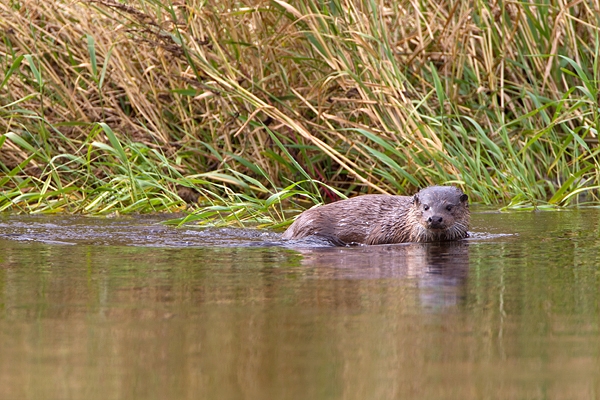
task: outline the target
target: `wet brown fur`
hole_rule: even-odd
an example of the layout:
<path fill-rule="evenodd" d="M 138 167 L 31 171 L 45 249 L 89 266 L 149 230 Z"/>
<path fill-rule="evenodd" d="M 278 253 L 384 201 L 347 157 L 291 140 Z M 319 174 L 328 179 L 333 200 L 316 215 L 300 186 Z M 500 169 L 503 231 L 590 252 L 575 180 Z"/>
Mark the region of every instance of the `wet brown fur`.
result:
<path fill-rule="evenodd" d="M 325 239 L 336 245 L 363 244 L 385 244 L 409 242 L 430 242 L 456 240 L 468 237 L 467 231 L 470 217 L 468 205 L 468 197 L 460 189 L 450 186 L 432 186 L 422 190 L 413 196 L 365 195 L 343 200 L 314 208 L 303 212 L 283 234 L 282 239 L 299 239 L 313 236 Z"/>

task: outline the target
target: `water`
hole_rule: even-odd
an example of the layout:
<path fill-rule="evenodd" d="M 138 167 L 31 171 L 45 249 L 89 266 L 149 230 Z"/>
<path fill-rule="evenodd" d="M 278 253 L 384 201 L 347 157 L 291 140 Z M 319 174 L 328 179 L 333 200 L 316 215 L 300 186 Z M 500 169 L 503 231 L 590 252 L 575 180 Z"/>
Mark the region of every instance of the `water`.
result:
<path fill-rule="evenodd" d="M 156 224 L 158 217 L 110 219 L 67 217 L 0 216 L 0 399 L 494 399 L 591 399 L 600 398 L 600 212 L 597 208 L 556 212 L 520 213 L 473 213 L 471 239 L 446 245 L 416 244 L 346 248 L 288 248 L 277 245 L 278 234 L 262 231 L 177 229 Z"/>

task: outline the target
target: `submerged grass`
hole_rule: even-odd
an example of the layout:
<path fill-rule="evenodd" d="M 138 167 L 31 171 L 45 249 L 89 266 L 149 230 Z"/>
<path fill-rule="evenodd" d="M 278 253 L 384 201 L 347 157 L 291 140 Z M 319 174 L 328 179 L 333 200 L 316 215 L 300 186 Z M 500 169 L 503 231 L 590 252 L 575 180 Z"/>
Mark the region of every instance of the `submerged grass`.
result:
<path fill-rule="evenodd" d="M 102 213 L 188 211 L 183 220 L 209 224 L 276 225 L 287 219 L 285 210 L 362 193 L 381 192 L 405 194 L 429 184 L 455 184 L 463 187 L 474 201 L 511 207 L 538 207 L 599 202 L 599 65 L 600 3 L 594 1 L 565 4 L 556 0 L 531 3 L 501 2 L 332 0 L 311 2 L 274 0 L 161 2 L 156 0 L 136 0 L 125 4 L 107 0 L 41 2 L 24 0 L 0 5 L 0 189 L 0 211 Z"/>

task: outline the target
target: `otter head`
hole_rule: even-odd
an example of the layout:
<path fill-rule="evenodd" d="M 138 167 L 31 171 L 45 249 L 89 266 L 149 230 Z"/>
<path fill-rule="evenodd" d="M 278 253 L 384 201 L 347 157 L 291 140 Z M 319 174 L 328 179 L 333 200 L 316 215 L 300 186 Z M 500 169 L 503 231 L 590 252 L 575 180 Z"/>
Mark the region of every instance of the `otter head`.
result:
<path fill-rule="evenodd" d="M 468 196 L 459 189 L 452 186 L 433 186 L 420 190 L 413 198 L 413 204 L 416 209 L 419 222 L 426 230 L 422 232 L 427 238 L 422 241 L 441 240 L 452 240 L 466 237 L 469 221 Z"/>

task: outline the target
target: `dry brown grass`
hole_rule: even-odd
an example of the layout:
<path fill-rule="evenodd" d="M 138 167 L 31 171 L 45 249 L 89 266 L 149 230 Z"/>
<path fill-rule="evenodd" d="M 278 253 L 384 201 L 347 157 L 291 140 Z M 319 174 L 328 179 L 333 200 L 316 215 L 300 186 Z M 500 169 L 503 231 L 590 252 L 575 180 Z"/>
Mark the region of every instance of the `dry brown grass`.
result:
<path fill-rule="evenodd" d="M 33 157 L 26 167 L 43 169 L 43 163 L 57 154 L 84 154 L 91 140 L 109 143 L 103 132 L 91 128 L 100 121 L 108 125 L 123 144 L 136 143 L 158 151 L 182 177 L 214 172 L 210 180 L 232 171 L 258 180 L 267 187 L 256 192 L 223 177 L 222 183 L 258 197 L 301 180 L 314 179 L 347 192 L 406 192 L 425 184 L 453 182 L 468 187 L 480 201 L 570 201 L 580 191 L 594 195 L 598 180 L 598 68 L 599 2 L 595 1 L 569 3 L 464 2 L 335 0 L 331 2 L 279 1 L 175 1 L 171 7 L 152 0 L 138 0 L 123 4 L 106 0 L 42 2 L 27 0 L 0 5 L 0 56 L 7 81 L 0 89 L 1 124 L 3 132 L 12 132 L 44 150 L 46 158 Z M 32 155 L 12 139 L 0 143 L 0 160 L 8 172 Z M 22 55 L 31 55 L 9 74 L 10 66 Z M 310 193 L 317 190 L 308 182 L 299 186 Z M 178 177 L 164 184 L 174 192 Z M 101 181 L 112 169 L 102 167 Z M 324 186 L 322 194 L 335 196 Z"/>

